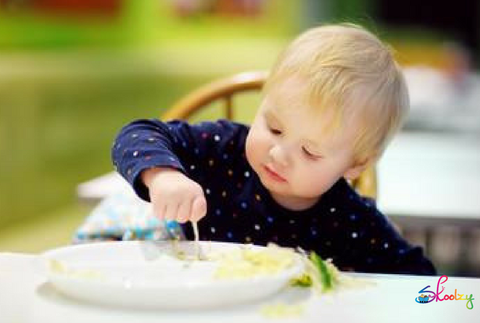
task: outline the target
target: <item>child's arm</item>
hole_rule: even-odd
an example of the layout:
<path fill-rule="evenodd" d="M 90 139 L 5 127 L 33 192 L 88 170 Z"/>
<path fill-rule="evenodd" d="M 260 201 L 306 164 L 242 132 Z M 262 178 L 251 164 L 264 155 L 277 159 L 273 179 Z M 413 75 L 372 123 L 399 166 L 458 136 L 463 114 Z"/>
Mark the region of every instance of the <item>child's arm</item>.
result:
<path fill-rule="evenodd" d="M 162 218 L 175 219 L 181 222 L 188 220 L 197 220 L 205 215 L 206 205 L 202 187 L 208 187 L 208 183 L 215 179 L 220 167 L 227 162 L 231 165 L 234 160 L 234 155 L 242 152 L 245 138 L 248 128 L 242 125 L 223 120 L 192 125 L 181 121 L 174 121 L 166 123 L 154 119 L 150 120 L 138 120 L 129 124 L 123 128 L 117 137 L 112 149 L 112 158 L 117 171 L 131 184 L 138 196 L 145 200 L 152 202 L 156 215 Z"/>

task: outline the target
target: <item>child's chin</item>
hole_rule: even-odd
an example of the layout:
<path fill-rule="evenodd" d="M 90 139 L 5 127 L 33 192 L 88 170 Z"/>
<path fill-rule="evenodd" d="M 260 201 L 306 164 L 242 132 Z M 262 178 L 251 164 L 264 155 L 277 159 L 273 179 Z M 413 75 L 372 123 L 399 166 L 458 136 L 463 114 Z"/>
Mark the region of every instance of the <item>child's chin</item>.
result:
<path fill-rule="evenodd" d="M 261 181 L 264 187 L 271 193 L 282 195 L 289 195 L 289 190 L 285 187 L 285 183 L 278 183 L 272 180 L 268 179 L 260 178 Z"/>

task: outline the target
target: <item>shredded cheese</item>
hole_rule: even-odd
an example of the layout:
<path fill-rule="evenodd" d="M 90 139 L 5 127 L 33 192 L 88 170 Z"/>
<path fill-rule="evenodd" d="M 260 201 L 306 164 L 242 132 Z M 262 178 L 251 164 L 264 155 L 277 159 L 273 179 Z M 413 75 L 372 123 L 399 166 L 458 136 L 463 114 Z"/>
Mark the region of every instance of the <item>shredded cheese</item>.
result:
<path fill-rule="evenodd" d="M 279 273 L 293 266 L 298 255 L 291 249 L 278 247 L 274 245 L 270 245 L 266 248 L 261 248 L 257 249 L 251 248 L 241 248 L 217 255 L 218 265 L 217 269 L 215 273 L 215 278 L 221 279 L 240 278 L 247 278 L 262 275 L 270 275 Z"/>

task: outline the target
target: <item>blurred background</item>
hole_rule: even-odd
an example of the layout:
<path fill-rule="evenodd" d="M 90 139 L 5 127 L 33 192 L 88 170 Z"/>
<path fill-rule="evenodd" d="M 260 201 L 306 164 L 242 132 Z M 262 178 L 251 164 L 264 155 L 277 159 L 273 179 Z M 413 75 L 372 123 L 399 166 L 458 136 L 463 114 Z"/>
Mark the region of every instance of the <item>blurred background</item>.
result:
<path fill-rule="evenodd" d="M 114 136 L 124 124 L 136 118 L 157 117 L 174 102 L 196 87 L 215 78 L 249 70 L 268 69 L 283 46 L 302 30 L 323 23 L 356 22 L 372 30 L 395 49 L 397 58 L 404 68 L 411 95 L 412 109 L 403 132 L 460 138 L 459 145 L 467 138 L 466 155 L 473 170 L 472 181 L 479 177 L 480 159 L 476 145 L 480 136 L 480 78 L 478 72 L 480 61 L 480 6 L 477 0 L 459 0 L 455 2 L 400 0 L 383 1 L 379 0 L 0 0 L 0 251 L 37 252 L 70 242 L 74 231 L 92 209 L 92 205 L 79 200 L 76 191 L 78 184 L 111 171 L 110 149 Z M 412 241 L 423 245 L 442 273 L 454 275 L 480 276 L 480 208 L 469 213 L 469 221 L 460 223 L 451 220 L 458 214 L 446 214 L 450 220 L 411 228 L 403 233 Z M 480 197 L 477 184 L 468 194 Z M 461 188 L 451 187 L 452 194 L 463 195 Z M 428 181 L 432 178 L 424 177 L 417 181 Z M 447 187 L 457 182 L 446 182 Z"/>

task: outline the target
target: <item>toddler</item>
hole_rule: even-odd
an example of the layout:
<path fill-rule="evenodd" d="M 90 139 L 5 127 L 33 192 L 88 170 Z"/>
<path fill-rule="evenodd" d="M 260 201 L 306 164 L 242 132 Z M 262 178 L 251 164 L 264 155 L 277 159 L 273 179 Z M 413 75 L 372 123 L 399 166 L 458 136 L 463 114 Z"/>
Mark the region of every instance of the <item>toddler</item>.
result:
<path fill-rule="evenodd" d="M 413 246 L 403 239 L 388 220 L 376 207 L 373 201 L 358 195 L 347 181 L 354 179 L 379 158 L 388 142 L 400 126 L 409 106 L 407 89 L 400 69 L 388 48 L 371 33 L 356 25 L 344 24 L 317 27 L 304 32 L 286 48 L 273 67 L 264 88 L 263 99 L 251 127 L 224 120 L 194 124 L 181 121 L 138 120 L 124 127 L 115 141 L 112 152 L 115 167 L 130 184 L 141 198 L 152 203 L 154 213 L 159 219 L 175 220 L 182 225 L 186 238 L 193 239 L 193 230 L 187 221 L 199 221 L 200 239 L 265 245 L 269 242 L 314 251 L 324 258 L 331 258 L 334 264 L 342 270 L 385 273 L 434 274 L 436 270 L 419 247 Z"/>

